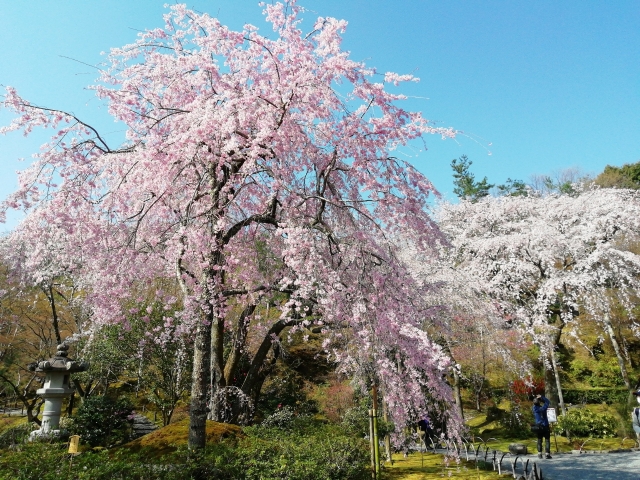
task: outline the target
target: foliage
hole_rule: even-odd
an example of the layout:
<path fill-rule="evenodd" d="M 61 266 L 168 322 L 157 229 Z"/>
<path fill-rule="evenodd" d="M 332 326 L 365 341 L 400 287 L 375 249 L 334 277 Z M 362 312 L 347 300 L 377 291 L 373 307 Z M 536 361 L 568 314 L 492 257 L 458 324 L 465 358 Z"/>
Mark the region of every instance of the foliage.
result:
<path fill-rule="evenodd" d="M 621 188 L 640 189 L 640 161 L 632 164 L 625 164 L 621 167 L 607 165 L 601 173 L 595 178 L 594 183 L 602 187 L 609 188 Z"/>
<path fill-rule="evenodd" d="M 80 435 L 85 442 L 92 446 L 109 446 L 127 441 L 131 432 L 131 422 L 133 418 L 133 408 L 130 402 L 124 398 L 116 399 L 106 396 L 92 396 L 85 399 L 77 411 L 69 428 L 72 433 Z"/>
<path fill-rule="evenodd" d="M 530 434 L 530 425 L 533 420 L 533 416 L 528 405 L 515 398 L 512 398 L 509 410 L 499 418 L 499 422 L 504 429 L 507 437 L 522 438 L 527 438 Z"/>
<path fill-rule="evenodd" d="M 288 479 L 292 480 L 361 479 L 368 478 L 368 449 L 366 441 L 350 439 L 340 428 L 310 423 L 300 423 L 294 432 L 283 431 L 277 428 L 248 428 L 249 436 L 241 436 L 210 443 L 204 452 L 193 453 L 183 448 L 158 460 L 151 449 L 135 453 L 127 449 L 87 451 L 72 459 L 67 456 L 65 444 L 30 444 L 22 446 L 18 451 L 8 452 L 0 457 L 0 478 L 24 480 L 68 478 L 100 480 L 114 478 L 164 480 L 206 479 L 237 480 Z"/>
<path fill-rule="evenodd" d="M 277 428 L 254 427 L 245 430 L 249 435 L 240 441 L 234 453 L 237 458 L 231 462 L 238 470 L 238 478 L 254 479 L 258 480 L 264 478 L 303 479 L 307 478 L 321 480 L 328 479 L 361 479 L 368 478 L 370 474 L 367 469 L 369 458 L 367 442 L 349 436 L 340 428 L 332 425 L 318 424 L 308 420 L 295 421 L 293 430 L 281 430 Z"/>
<path fill-rule="evenodd" d="M 362 438 L 369 435 L 370 430 L 368 408 L 361 405 L 357 405 L 346 410 L 343 416 L 342 422 L 342 426 L 353 435 Z"/>
<path fill-rule="evenodd" d="M 569 410 L 566 414 L 558 416 L 557 428 L 564 431 L 569 431 L 572 436 L 583 437 L 595 437 L 599 438 L 612 437 L 616 434 L 618 423 L 616 419 L 611 414 L 593 412 L 586 408 L 574 408 Z"/>
<path fill-rule="evenodd" d="M 629 393 L 626 388 L 593 388 L 585 389 L 566 388 L 563 392 L 565 402 L 571 404 L 600 404 L 604 403 L 610 405 L 622 402 L 626 403 Z"/>
<path fill-rule="evenodd" d="M 8 448 L 12 445 L 22 444 L 27 441 L 33 428 L 32 424 L 26 423 L 21 423 L 19 424 L 14 424 L 8 428 L 4 429 L 0 434 L 0 449 Z"/>
<path fill-rule="evenodd" d="M 370 435 L 369 416 L 369 407 L 363 402 L 355 406 L 347 409 L 342 419 L 341 426 L 352 435 L 361 438 L 366 437 Z M 394 422 L 386 421 L 380 415 L 377 420 L 378 432 L 378 437 L 382 438 L 395 432 L 396 428 Z"/>
<path fill-rule="evenodd" d="M 616 386 L 623 386 L 624 384 L 620 374 L 619 366 L 614 358 L 603 358 L 593 363 L 593 370 L 591 375 L 587 378 L 587 382 L 593 387 Z"/>
<path fill-rule="evenodd" d="M 130 331 L 123 335 L 122 329 L 117 325 L 107 325 L 96 328 L 91 336 L 81 336 L 76 345 L 83 359 L 89 365 L 87 370 L 73 375 L 73 380 L 81 396 L 86 398 L 97 397 L 99 393 L 106 395 L 112 385 L 119 382 L 126 374 L 126 372 L 134 369 L 136 362 L 135 353 L 129 348 Z"/>
<path fill-rule="evenodd" d="M 480 182 L 476 181 L 473 173 L 469 170 L 473 162 L 469 160 L 467 156 L 463 155 L 458 159 L 452 159 L 451 166 L 454 171 L 454 193 L 460 198 L 466 199 L 474 202 L 483 197 L 489 195 L 489 190 L 495 186 L 488 183 L 486 176 Z"/>
<path fill-rule="evenodd" d="M 346 411 L 350 408 L 355 405 L 356 397 L 353 388 L 346 382 L 340 378 L 334 375 L 330 375 L 327 379 L 325 376 L 323 383 L 314 385 L 309 389 L 309 398 L 313 401 L 317 403 L 319 412 L 328 420 L 333 423 L 339 423 L 343 418 Z"/>
<path fill-rule="evenodd" d="M 277 410 L 269 416 L 263 420 L 261 424 L 265 427 L 272 428 L 286 429 L 292 427 L 296 418 L 296 416 L 293 407 L 286 405 L 281 408 Z"/>
<path fill-rule="evenodd" d="M 496 186 L 499 196 L 528 196 L 530 188 L 524 182 L 520 180 L 516 180 L 508 178 L 505 184 L 501 184 Z"/>
<path fill-rule="evenodd" d="M 297 414 L 308 414 L 317 413 L 317 402 L 307 398 L 303 377 L 284 362 L 276 367 L 275 373 L 265 383 L 262 390 L 262 394 L 257 406 L 260 412 L 266 416 L 272 415 L 278 413 L 283 407 L 287 407 Z"/>
<path fill-rule="evenodd" d="M 520 400 L 528 399 L 533 396 L 540 394 L 544 394 L 544 378 L 540 377 L 533 377 L 529 377 L 522 379 L 516 379 L 511 382 L 510 391 L 517 396 Z"/>

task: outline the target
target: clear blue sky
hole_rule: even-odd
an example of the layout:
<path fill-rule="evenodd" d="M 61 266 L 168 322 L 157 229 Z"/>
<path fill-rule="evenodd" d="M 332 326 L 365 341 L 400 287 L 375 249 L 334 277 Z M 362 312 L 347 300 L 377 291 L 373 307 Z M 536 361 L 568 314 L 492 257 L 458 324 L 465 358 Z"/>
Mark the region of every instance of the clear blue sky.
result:
<path fill-rule="evenodd" d="M 349 21 L 343 44 L 355 60 L 362 60 L 382 72 L 415 73 L 422 82 L 405 86 L 404 92 L 414 97 L 407 106 L 444 126 L 451 126 L 466 133 L 454 141 L 427 137 L 428 152 L 410 152 L 417 167 L 429 177 L 446 198 L 452 198 L 451 160 L 465 153 L 472 161 L 476 177 L 488 176 L 490 182 L 501 183 L 508 177 L 526 180 L 532 175 L 576 166 L 595 174 L 607 166 L 640 161 L 640 1 L 577 1 L 437 0 L 299 0 L 310 23 L 317 16 L 335 16 Z M 99 53 L 135 40 L 136 31 L 161 26 L 165 0 L 0 0 L 0 84 L 14 86 L 22 96 L 37 104 L 70 111 L 117 138 L 120 127 L 109 120 L 102 105 L 84 87 L 95 81 L 97 70 L 63 57 L 69 57 L 94 65 L 105 59 Z M 263 20 L 257 0 L 193 0 L 187 6 L 212 15 L 237 30 L 246 22 L 255 24 L 266 34 L 273 34 Z M 47 137 L 40 133 L 29 140 L 16 133 L 0 137 L 0 198 L 16 187 L 14 171 L 24 166 L 15 159 L 30 156 Z M 0 112 L 0 123 L 6 124 L 12 118 Z M 13 219 L 0 231 L 13 227 Z"/>

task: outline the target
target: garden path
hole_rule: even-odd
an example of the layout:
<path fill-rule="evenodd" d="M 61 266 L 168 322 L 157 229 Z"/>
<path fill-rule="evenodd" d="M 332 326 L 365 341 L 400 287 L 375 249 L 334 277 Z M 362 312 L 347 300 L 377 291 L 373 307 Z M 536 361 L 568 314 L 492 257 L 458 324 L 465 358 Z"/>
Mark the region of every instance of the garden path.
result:
<path fill-rule="evenodd" d="M 554 454 L 552 459 L 544 459 L 540 460 L 535 456 L 530 456 L 531 462 L 536 461 L 541 468 L 544 480 L 640 480 L 640 451 L 629 451 L 631 452 L 583 454 Z"/>

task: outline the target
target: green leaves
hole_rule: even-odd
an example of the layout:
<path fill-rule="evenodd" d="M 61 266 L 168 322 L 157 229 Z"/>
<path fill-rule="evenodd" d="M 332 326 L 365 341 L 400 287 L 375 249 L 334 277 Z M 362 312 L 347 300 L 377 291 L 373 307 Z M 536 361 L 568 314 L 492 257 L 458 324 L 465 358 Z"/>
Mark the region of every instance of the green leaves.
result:
<path fill-rule="evenodd" d="M 489 195 L 489 190 L 495 186 L 493 184 L 489 184 L 485 176 L 482 181 L 477 182 L 473 173 L 470 172 L 470 167 L 472 163 L 465 154 L 458 159 L 452 159 L 451 166 L 454 171 L 454 193 L 460 198 L 467 199 L 474 202 L 483 197 Z"/>
<path fill-rule="evenodd" d="M 573 435 L 579 437 L 593 437 L 602 438 L 615 436 L 618 423 L 613 416 L 605 413 L 597 413 L 585 408 L 576 408 L 568 411 L 566 415 L 563 415 L 558 418 L 558 428 L 562 430 L 567 430 Z"/>
<path fill-rule="evenodd" d="M 127 399 L 114 399 L 104 396 L 93 396 L 86 398 L 74 417 L 70 430 L 74 433 L 82 436 L 82 442 L 86 442 L 93 446 L 108 446 L 126 441 L 130 435 L 130 428 L 133 411 L 133 407 Z"/>

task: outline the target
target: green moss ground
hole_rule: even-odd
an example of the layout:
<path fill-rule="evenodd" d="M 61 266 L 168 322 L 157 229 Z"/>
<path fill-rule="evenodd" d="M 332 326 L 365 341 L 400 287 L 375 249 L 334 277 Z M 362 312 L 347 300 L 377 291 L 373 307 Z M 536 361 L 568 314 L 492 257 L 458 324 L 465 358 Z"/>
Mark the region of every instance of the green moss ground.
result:
<path fill-rule="evenodd" d="M 120 447 L 133 453 L 137 453 L 143 450 L 150 455 L 156 458 L 168 454 L 172 453 L 182 446 L 186 446 L 188 438 L 189 418 L 185 418 L 130 442 Z M 207 443 L 216 443 L 225 438 L 230 438 L 238 436 L 242 436 L 242 429 L 236 425 L 224 424 L 211 421 L 207 421 L 206 430 L 206 439 Z"/>

